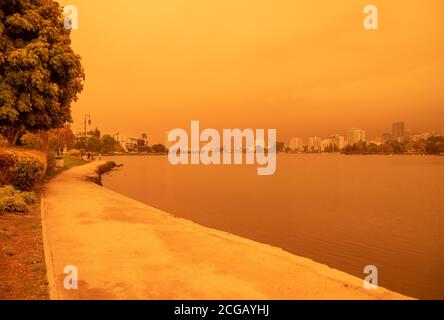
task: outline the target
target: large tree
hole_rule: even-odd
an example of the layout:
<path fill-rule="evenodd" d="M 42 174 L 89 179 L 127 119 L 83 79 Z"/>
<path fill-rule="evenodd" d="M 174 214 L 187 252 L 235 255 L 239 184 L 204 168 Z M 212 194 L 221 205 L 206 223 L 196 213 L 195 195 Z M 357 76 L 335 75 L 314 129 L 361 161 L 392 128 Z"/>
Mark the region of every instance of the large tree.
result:
<path fill-rule="evenodd" d="M 54 128 L 62 127 L 66 122 L 72 122 L 70 106 L 73 101 L 77 100 L 77 95 L 83 90 L 84 73 L 79 56 L 71 49 L 70 30 L 65 27 L 64 19 L 61 6 L 53 0 L 0 0 L 0 133 L 4 135 L 10 144 L 15 144 L 22 134 L 26 131 L 48 130 Z"/>

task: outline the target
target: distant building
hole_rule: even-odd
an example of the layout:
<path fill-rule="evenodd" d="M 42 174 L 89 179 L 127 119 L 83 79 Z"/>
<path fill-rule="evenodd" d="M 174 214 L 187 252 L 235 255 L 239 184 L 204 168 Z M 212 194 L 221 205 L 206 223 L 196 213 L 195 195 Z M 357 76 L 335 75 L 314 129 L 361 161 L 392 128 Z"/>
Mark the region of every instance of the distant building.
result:
<path fill-rule="evenodd" d="M 382 140 L 385 142 L 388 142 L 393 140 L 393 138 L 392 134 L 388 133 L 384 133 L 382 136 Z"/>
<path fill-rule="evenodd" d="M 344 136 L 339 134 L 336 134 L 332 136 L 331 135 L 330 139 L 332 143 L 332 145 L 336 147 L 336 148 L 340 150 L 344 148 L 345 148 L 346 144 L 345 138 Z"/>
<path fill-rule="evenodd" d="M 416 134 L 411 136 L 412 141 L 417 142 L 417 141 L 426 140 L 432 136 L 432 133 L 422 133 L 420 134 Z"/>
<path fill-rule="evenodd" d="M 309 153 L 310 152 L 318 152 L 322 150 L 322 140 L 318 137 L 309 137 L 307 145 Z"/>
<path fill-rule="evenodd" d="M 289 148 L 293 151 L 297 152 L 298 151 L 303 151 L 304 149 L 303 139 L 299 137 L 293 137 L 292 139 L 291 137 L 289 144 Z"/>
<path fill-rule="evenodd" d="M 85 137 L 85 132 L 80 131 L 75 134 L 75 138 L 78 140 L 84 139 Z M 86 134 L 86 138 L 90 138 L 94 136 L 92 132 L 87 132 Z"/>
<path fill-rule="evenodd" d="M 125 135 L 121 135 L 117 133 L 118 134 L 114 134 L 113 137 L 121 146 L 124 151 L 127 152 L 133 151 L 137 151 L 138 147 L 138 139 L 136 138 Z"/>
<path fill-rule="evenodd" d="M 327 149 L 331 148 L 333 145 L 332 139 L 328 138 L 321 140 L 321 151 L 325 151 Z"/>
<path fill-rule="evenodd" d="M 349 145 L 353 145 L 360 142 L 365 142 L 366 140 L 366 133 L 364 130 L 357 128 L 352 128 L 348 130 L 347 135 L 347 144 Z"/>
<path fill-rule="evenodd" d="M 405 136 L 405 123 L 403 122 L 396 122 L 392 124 L 392 136 L 394 140 L 399 142 L 403 140 Z"/>

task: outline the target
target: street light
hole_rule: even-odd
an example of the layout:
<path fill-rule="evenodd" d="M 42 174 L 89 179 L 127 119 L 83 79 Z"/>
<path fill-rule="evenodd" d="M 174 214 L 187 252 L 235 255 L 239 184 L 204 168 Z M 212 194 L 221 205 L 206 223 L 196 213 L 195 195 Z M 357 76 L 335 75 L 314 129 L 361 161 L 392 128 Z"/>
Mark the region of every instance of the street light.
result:
<path fill-rule="evenodd" d="M 85 140 L 87 137 L 87 118 L 88 120 L 88 125 L 91 125 L 91 116 L 88 114 L 86 114 L 84 120 L 84 126 Z"/>

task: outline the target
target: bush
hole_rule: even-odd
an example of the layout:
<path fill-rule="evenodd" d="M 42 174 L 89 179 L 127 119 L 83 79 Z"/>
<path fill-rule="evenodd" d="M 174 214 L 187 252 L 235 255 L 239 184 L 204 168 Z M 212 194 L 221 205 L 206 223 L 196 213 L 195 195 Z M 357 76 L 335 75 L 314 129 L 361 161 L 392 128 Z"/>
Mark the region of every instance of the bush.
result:
<path fill-rule="evenodd" d="M 47 149 L 47 147 L 44 140 L 41 135 L 40 135 L 36 133 L 30 133 L 28 132 L 21 137 L 20 141 L 23 146 L 24 147 L 30 149 L 36 150 L 40 150 L 42 151 Z"/>
<path fill-rule="evenodd" d="M 13 172 L 12 168 L 13 168 L 15 162 L 14 158 L 11 154 L 5 153 L 0 152 L 0 186 L 3 185 L 7 184 L 11 181 Z"/>
<path fill-rule="evenodd" d="M 1 187 L 0 190 L 0 197 L 5 196 L 12 196 L 14 195 L 16 191 L 14 187 L 10 185 L 6 185 L 8 186 Z"/>
<path fill-rule="evenodd" d="M 25 157 L 21 158 L 18 158 L 14 166 L 14 179 L 12 182 L 15 186 L 21 189 L 28 190 L 34 186 L 37 182 L 41 180 L 46 172 L 46 166 L 39 161 L 34 158 L 30 157 Z"/>
<path fill-rule="evenodd" d="M 20 213 L 24 213 L 28 212 L 28 206 L 36 202 L 37 202 L 37 195 L 33 192 L 23 192 L 14 188 L 13 186 L 9 185 L 0 188 L 0 212 L 4 213 L 8 212 L 9 213 L 13 212 Z"/>
<path fill-rule="evenodd" d="M 19 194 L 27 205 L 33 204 L 37 202 L 37 197 L 35 193 L 33 192 L 22 192 Z"/>
<path fill-rule="evenodd" d="M 1 185 L 9 184 L 21 189 L 29 190 L 44 177 L 47 167 L 47 157 L 44 153 L 33 151 L 27 151 L 19 149 L 4 149 L 0 151 L 0 181 Z"/>
<path fill-rule="evenodd" d="M 24 200 L 19 196 L 1 196 L 0 199 L 0 212 L 5 213 L 24 213 L 28 212 L 28 208 Z"/>
<path fill-rule="evenodd" d="M 113 161 L 109 161 L 97 167 L 96 172 L 99 176 L 108 172 L 112 170 L 113 168 L 121 166 L 122 165 L 118 165 Z"/>

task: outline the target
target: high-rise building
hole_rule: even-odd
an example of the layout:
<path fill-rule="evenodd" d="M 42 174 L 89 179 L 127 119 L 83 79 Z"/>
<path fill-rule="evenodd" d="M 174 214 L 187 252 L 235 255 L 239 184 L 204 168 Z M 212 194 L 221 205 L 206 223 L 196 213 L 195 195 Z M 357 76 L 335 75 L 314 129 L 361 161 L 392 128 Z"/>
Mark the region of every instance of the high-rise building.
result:
<path fill-rule="evenodd" d="M 346 143 L 345 142 L 345 137 L 343 135 L 337 134 L 330 137 L 332 143 L 336 148 L 340 150 L 344 148 L 345 148 Z"/>
<path fill-rule="evenodd" d="M 392 135 L 394 140 L 399 141 L 403 140 L 405 136 L 405 123 L 403 122 L 396 122 L 392 124 Z"/>
<path fill-rule="evenodd" d="M 318 137 L 310 137 L 308 140 L 307 147 L 308 145 L 308 151 L 312 152 L 316 152 L 321 151 L 322 144 L 322 140 Z"/>
<path fill-rule="evenodd" d="M 366 133 L 364 130 L 357 128 L 352 128 L 348 130 L 347 135 L 347 144 L 349 145 L 353 145 L 360 142 L 365 142 L 366 140 Z"/>
<path fill-rule="evenodd" d="M 302 151 L 304 150 L 303 139 L 299 137 L 295 137 L 291 138 L 289 143 L 289 147 L 291 150 L 292 151 Z"/>
<path fill-rule="evenodd" d="M 333 145 L 333 143 L 331 139 L 332 138 L 326 138 L 321 141 L 321 151 L 323 151 L 323 152 L 327 150 L 327 149 L 331 149 Z"/>

